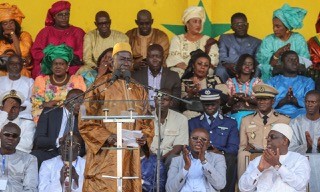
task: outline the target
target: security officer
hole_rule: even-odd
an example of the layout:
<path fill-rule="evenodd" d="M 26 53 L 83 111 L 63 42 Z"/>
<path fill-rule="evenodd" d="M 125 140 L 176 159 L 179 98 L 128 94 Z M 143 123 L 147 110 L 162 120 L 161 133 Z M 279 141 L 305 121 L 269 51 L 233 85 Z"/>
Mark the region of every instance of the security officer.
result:
<path fill-rule="evenodd" d="M 255 113 L 247 116 L 243 118 L 241 123 L 240 130 L 240 146 L 238 154 L 238 179 L 245 171 L 245 156 L 249 156 L 251 155 L 250 151 L 260 152 L 267 147 L 267 142 L 266 138 L 273 125 L 278 123 L 282 123 L 289 124 L 290 118 L 275 111 L 272 107 L 275 101 L 275 97 L 279 92 L 273 87 L 269 85 L 265 84 L 258 84 L 253 87 L 253 92 L 255 93 L 255 97 L 257 101 L 257 109 Z"/>
<path fill-rule="evenodd" d="M 210 138 L 210 145 L 208 151 L 223 155 L 225 156 L 227 168 L 226 177 L 227 182 L 225 187 L 222 191 L 234 191 L 235 189 L 236 174 L 237 164 L 237 154 L 239 146 L 239 132 L 237 126 L 237 122 L 229 117 L 224 116 L 219 112 L 220 104 L 220 96 L 222 92 L 218 90 L 210 88 L 199 90 L 200 99 L 204 109 L 204 113 L 199 116 L 193 118 L 189 120 L 189 134 L 196 128 L 205 128 L 209 132 Z"/>

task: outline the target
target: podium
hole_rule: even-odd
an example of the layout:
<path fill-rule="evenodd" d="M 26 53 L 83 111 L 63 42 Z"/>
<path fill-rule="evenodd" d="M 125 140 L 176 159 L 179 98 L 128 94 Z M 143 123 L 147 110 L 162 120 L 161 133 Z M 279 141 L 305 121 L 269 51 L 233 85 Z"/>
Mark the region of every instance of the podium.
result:
<path fill-rule="evenodd" d="M 145 104 L 146 101 L 131 100 L 125 101 L 108 101 L 103 104 L 103 110 L 104 116 L 100 115 L 101 116 L 87 116 L 85 113 L 83 116 L 84 110 L 80 110 L 82 120 L 102 120 L 104 124 L 112 123 L 116 123 L 117 143 L 115 147 L 103 147 L 102 150 L 117 150 L 117 176 L 111 175 L 102 175 L 103 178 L 110 179 L 117 179 L 117 192 L 122 192 L 122 183 L 123 179 L 138 179 L 140 176 L 123 176 L 122 159 L 123 154 L 123 150 L 138 150 L 138 148 L 130 148 L 124 147 L 122 142 L 123 136 L 122 134 L 123 124 L 133 124 L 139 119 L 153 119 L 156 117 L 152 115 L 146 115 L 138 114 L 146 110 L 142 106 L 149 106 Z M 139 102 L 143 102 L 145 105 L 140 105 Z M 138 108 L 136 111 L 134 107 Z M 121 107 L 119 112 L 119 106 Z M 126 108 L 126 110 L 123 109 Z"/>

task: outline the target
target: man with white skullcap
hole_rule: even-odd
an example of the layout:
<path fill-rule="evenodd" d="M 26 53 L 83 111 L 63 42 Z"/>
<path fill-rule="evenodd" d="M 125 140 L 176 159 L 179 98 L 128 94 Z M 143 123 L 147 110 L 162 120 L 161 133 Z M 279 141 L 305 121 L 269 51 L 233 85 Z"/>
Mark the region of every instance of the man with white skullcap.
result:
<path fill-rule="evenodd" d="M 146 115 L 149 108 L 147 91 L 142 86 L 128 82 L 131 77 L 129 72 L 132 67 L 132 53 L 130 44 L 124 42 L 116 44 L 113 48 L 112 59 L 113 74 L 107 74 L 97 79 L 92 85 L 104 84 L 103 85 L 86 94 L 85 98 L 89 98 L 89 102 L 85 102 L 86 112 L 87 116 L 104 116 L 103 109 L 108 109 L 108 115 L 113 115 L 118 116 L 132 109 L 139 115 Z M 114 147 L 117 141 L 117 123 L 103 123 L 103 121 L 89 120 L 82 120 L 79 124 L 79 131 L 88 148 L 86 158 L 85 180 L 84 182 L 83 191 L 117 191 L 117 179 L 111 179 L 103 178 L 102 175 L 116 176 L 116 172 L 117 168 L 116 164 L 117 156 L 115 150 L 104 150 L 103 147 Z M 123 176 L 137 176 L 140 178 L 134 179 L 127 179 L 123 180 L 123 191 L 142 191 L 142 187 L 140 163 L 140 149 L 148 153 L 154 133 L 152 120 L 135 119 L 135 123 L 123 123 L 122 128 L 129 130 L 140 130 L 144 133 L 143 137 L 135 141 L 142 147 L 137 150 L 123 150 Z M 105 83 L 112 78 L 112 81 Z"/>
<path fill-rule="evenodd" d="M 3 126 L 10 122 L 14 123 L 19 126 L 21 130 L 20 141 L 16 148 L 17 149 L 24 152 L 30 153 L 33 146 L 33 142 L 35 130 L 35 124 L 32 119 L 28 119 L 20 117 L 19 118 L 19 114 L 22 109 L 21 104 L 24 103 L 25 99 L 22 93 L 18 91 L 14 90 L 4 92 L 0 97 L 1 106 L 0 117 L 0 131 L 3 127 Z"/>
<path fill-rule="evenodd" d="M 239 188 L 241 192 L 252 191 L 266 191 L 270 192 L 285 191 L 305 191 L 310 177 L 310 166 L 307 157 L 295 152 L 288 151 L 288 147 L 292 138 L 293 132 L 291 127 L 286 124 L 280 123 L 274 125 L 268 135 L 267 140 L 267 146 L 262 155 L 250 162 L 245 172 L 241 177 L 239 181 Z"/>

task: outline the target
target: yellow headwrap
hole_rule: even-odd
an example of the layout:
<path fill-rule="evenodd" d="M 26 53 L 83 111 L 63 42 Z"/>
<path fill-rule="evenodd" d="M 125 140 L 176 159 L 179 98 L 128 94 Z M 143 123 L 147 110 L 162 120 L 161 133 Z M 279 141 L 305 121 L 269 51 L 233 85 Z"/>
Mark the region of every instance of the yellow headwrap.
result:
<path fill-rule="evenodd" d="M 113 58 L 115 54 L 122 51 L 126 51 L 130 53 L 131 55 L 132 53 L 132 52 L 130 44 L 125 42 L 122 42 L 115 44 L 113 48 L 112 56 Z"/>
<path fill-rule="evenodd" d="M 204 23 L 206 18 L 205 13 L 205 11 L 203 7 L 195 6 L 191 6 L 187 8 L 184 12 L 182 18 L 183 24 L 186 24 L 190 19 L 195 18 L 200 18 L 202 21 L 202 27 Z"/>
<path fill-rule="evenodd" d="M 5 20 L 12 19 L 16 20 L 21 26 L 22 19 L 26 17 L 24 15 L 16 5 L 11 5 L 7 3 L 2 3 L 4 4 L 0 4 L 0 22 L 4 21 Z"/>

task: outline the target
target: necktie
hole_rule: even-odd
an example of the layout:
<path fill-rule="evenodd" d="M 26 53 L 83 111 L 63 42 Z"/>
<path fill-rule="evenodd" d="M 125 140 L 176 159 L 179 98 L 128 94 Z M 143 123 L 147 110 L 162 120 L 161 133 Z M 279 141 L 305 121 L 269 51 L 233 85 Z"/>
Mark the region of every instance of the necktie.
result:
<path fill-rule="evenodd" d="M 209 119 L 210 121 L 211 119 L 210 126 L 213 124 L 215 118 L 212 116 L 210 116 Z"/>
<path fill-rule="evenodd" d="M 264 115 L 263 118 L 263 124 L 266 125 L 267 123 L 268 116 L 266 115 Z"/>

